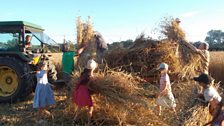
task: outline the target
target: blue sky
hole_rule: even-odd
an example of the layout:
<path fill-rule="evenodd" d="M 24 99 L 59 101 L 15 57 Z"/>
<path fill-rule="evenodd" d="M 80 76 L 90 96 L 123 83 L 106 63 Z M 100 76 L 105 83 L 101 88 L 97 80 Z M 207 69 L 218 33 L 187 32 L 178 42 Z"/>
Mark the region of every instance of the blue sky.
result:
<path fill-rule="evenodd" d="M 64 35 L 67 40 L 76 41 L 76 27 L 75 22 L 77 17 L 81 16 L 84 21 L 91 15 L 94 29 L 100 32 L 108 43 L 130 39 L 134 39 L 142 32 L 152 37 L 156 37 L 158 31 L 155 30 L 162 19 L 169 16 L 181 18 L 181 26 L 185 32 L 189 41 L 203 41 L 205 38 L 208 31 L 212 29 L 217 29 L 224 30 L 224 7 L 223 9 L 224 1 L 222 0 L 109 0 L 38 0 L 34 1 L 30 0 L 5 0 L 1 1 L 0 16 L 0 21 L 15 20 L 23 20 L 40 25 L 44 28 L 46 33 L 58 42 L 62 42 Z"/>

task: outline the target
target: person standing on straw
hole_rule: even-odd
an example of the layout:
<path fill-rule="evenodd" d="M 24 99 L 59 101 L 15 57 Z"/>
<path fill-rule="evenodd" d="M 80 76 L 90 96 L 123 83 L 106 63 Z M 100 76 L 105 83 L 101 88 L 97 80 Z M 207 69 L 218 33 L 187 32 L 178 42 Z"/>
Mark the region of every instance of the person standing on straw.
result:
<path fill-rule="evenodd" d="M 205 73 L 209 74 L 209 69 L 210 55 L 208 50 L 209 48 L 209 44 L 205 42 L 201 42 L 198 48 L 198 50 L 196 47 L 185 40 L 182 40 L 181 42 L 192 50 L 197 53 L 199 53 L 203 60 L 202 66 L 202 70 L 198 71 L 201 73 Z M 175 22 L 179 27 L 180 22 L 181 22 L 178 17 L 177 19 L 176 17 Z"/>
<path fill-rule="evenodd" d="M 161 63 L 159 66 L 158 70 L 159 70 L 161 75 L 160 80 L 160 90 L 158 94 L 157 93 L 157 98 L 156 102 L 158 109 L 158 115 L 161 115 L 161 106 L 166 107 L 171 109 L 175 112 L 176 103 L 171 89 L 170 81 L 168 73 L 168 65 L 165 63 Z"/>
<path fill-rule="evenodd" d="M 91 42 L 84 44 L 80 45 L 80 49 L 78 51 L 78 55 L 80 55 L 80 60 L 81 60 L 79 64 L 86 64 L 88 60 L 89 54 L 92 58 L 93 56 L 97 62 L 97 63 L 102 64 L 105 62 L 104 55 L 105 55 L 105 51 L 109 49 L 108 48 L 107 44 L 100 33 L 98 31 L 94 31 L 93 42 L 89 41 Z"/>
<path fill-rule="evenodd" d="M 207 74 L 206 73 L 202 73 L 200 76 L 196 77 L 193 78 L 193 80 L 198 82 L 200 86 L 202 86 L 204 90 L 203 93 L 204 97 L 207 102 L 209 102 L 209 112 L 212 116 L 213 117 L 212 121 L 209 122 L 204 125 L 206 125 L 217 126 L 224 126 L 224 110 L 222 109 L 223 105 L 222 100 L 223 100 L 222 98 L 215 87 L 214 86 L 214 79 Z"/>
<path fill-rule="evenodd" d="M 108 48 L 107 44 L 103 38 L 103 37 L 98 31 L 94 31 L 94 37 L 95 41 L 94 39 L 96 46 L 96 60 L 99 64 L 103 64 L 105 61 L 104 57 L 106 49 L 107 51 L 108 49 Z"/>
<path fill-rule="evenodd" d="M 205 42 L 202 42 L 199 47 L 199 50 L 196 51 L 199 52 L 203 55 L 203 59 L 204 61 L 202 65 L 202 68 L 201 73 L 205 73 L 209 74 L 209 70 L 210 56 L 208 49 L 209 49 L 209 44 Z"/>
<path fill-rule="evenodd" d="M 37 118 L 38 122 L 43 122 L 43 119 L 42 121 L 41 116 L 45 116 L 43 114 L 51 115 L 51 113 L 50 112 L 46 110 L 46 106 L 47 107 L 51 105 L 54 105 L 55 103 L 54 95 L 52 90 L 51 89 L 50 84 L 48 82 L 47 75 L 47 71 L 48 69 L 46 64 L 44 63 L 40 63 L 39 66 L 39 72 L 38 70 L 36 74 L 37 80 L 37 85 L 35 91 L 33 106 L 33 108 L 38 108 L 38 116 Z"/>
<path fill-rule="evenodd" d="M 195 52 L 198 53 L 199 53 L 203 60 L 202 67 L 202 69 L 198 71 L 201 73 L 204 73 L 209 74 L 209 70 L 210 56 L 208 49 L 209 49 L 209 44 L 205 42 L 201 42 L 198 48 L 198 49 L 193 45 L 187 42 L 184 42 L 185 44 L 186 45 Z"/>
<path fill-rule="evenodd" d="M 91 96 L 89 90 L 88 84 L 90 80 L 91 74 L 91 69 L 84 69 L 74 89 L 73 96 L 74 103 L 78 106 L 77 111 L 76 109 L 75 115 L 73 121 L 73 123 L 75 123 L 79 114 L 81 110 L 81 108 L 86 107 L 88 107 L 88 125 L 90 125 L 92 116 L 93 108 L 93 104 Z"/>

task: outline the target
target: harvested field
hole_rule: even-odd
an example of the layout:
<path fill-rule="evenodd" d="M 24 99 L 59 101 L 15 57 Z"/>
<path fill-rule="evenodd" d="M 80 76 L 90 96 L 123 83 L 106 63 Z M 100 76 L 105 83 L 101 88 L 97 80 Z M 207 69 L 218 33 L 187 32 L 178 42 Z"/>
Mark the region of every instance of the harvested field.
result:
<path fill-rule="evenodd" d="M 111 71 L 105 74 L 101 73 L 96 73 L 96 82 L 92 83 L 91 86 L 94 92 L 93 97 L 95 105 L 93 106 L 95 107 L 93 117 L 93 121 L 95 125 L 147 125 L 151 126 L 160 125 L 172 125 L 172 126 L 197 124 L 202 125 L 208 121 L 203 120 L 208 117 L 201 118 L 207 113 L 206 106 L 203 107 L 201 102 L 195 99 L 194 88 L 198 87 L 198 85 L 191 81 L 187 82 L 175 82 L 172 86 L 173 90 L 177 103 L 177 114 L 175 115 L 172 111 L 165 109 L 161 112 L 164 114 L 160 117 L 156 115 L 157 112 L 155 103 L 155 99 L 154 95 L 158 90 L 158 85 L 144 82 L 136 78 L 129 74 L 125 74 L 122 72 Z M 33 95 L 29 95 L 31 96 L 23 102 L 19 102 L 15 104 L 1 104 L 1 108 L 0 110 L 1 114 L 0 123 L 3 125 L 31 125 L 35 124 L 36 110 L 32 109 L 32 101 Z M 50 109 L 55 118 L 50 117 L 46 117 L 46 122 L 45 120 L 44 125 L 58 125 L 56 126 L 65 125 L 71 125 L 74 114 L 75 107 L 71 101 L 71 97 L 66 99 L 66 90 L 63 89 L 59 90 L 55 90 L 55 94 L 57 102 L 56 106 Z M 86 110 L 84 110 L 80 116 L 78 125 L 83 125 L 87 120 Z M 77 78 L 77 75 L 74 75 L 74 83 Z"/>
<path fill-rule="evenodd" d="M 136 40 L 134 46 L 128 49 L 121 49 L 118 51 L 111 51 L 107 56 L 107 62 L 109 67 L 99 70 L 95 74 L 95 81 L 90 82 L 90 86 L 94 103 L 94 109 L 92 121 L 92 125 L 101 126 L 113 125 L 124 126 L 132 125 L 141 126 L 195 126 L 193 125 L 201 126 L 208 122 L 211 118 L 208 113 L 208 106 L 200 99 L 196 96 L 200 86 L 190 79 L 197 74 L 196 69 L 200 69 L 202 60 L 199 55 L 192 52 L 185 44 L 184 33 L 175 23 L 173 26 L 165 27 L 163 33 L 168 37 L 161 40 L 154 40 L 146 39 L 141 36 Z M 12 104 L 1 104 L 0 113 L 0 125 L 21 125 L 25 126 L 36 125 L 35 119 L 37 110 L 32 109 L 32 105 L 33 93 L 25 101 Z M 157 111 L 155 101 L 155 94 L 158 90 L 159 85 L 158 82 L 158 73 L 154 70 L 160 62 L 167 62 L 170 66 L 170 73 L 173 93 L 177 103 L 176 113 L 164 108 L 161 116 L 157 116 Z M 49 109 L 54 117 L 46 116 L 44 121 L 41 125 L 69 126 L 72 125 L 72 121 L 76 107 L 72 101 L 72 96 L 66 97 L 66 94 L 72 94 L 72 90 L 68 92 L 66 89 L 59 89 L 54 90 L 55 96 L 57 102 L 55 106 Z M 78 122 L 74 125 L 84 125 L 87 121 L 86 109 L 83 110 L 78 119 Z M 71 83 L 71 87 L 74 87 L 80 74 L 79 72 L 75 71 Z M 54 54 L 55 60 L 58 64 L 56 69 L 61 70 L 60 59 L 59 54 Z M 152 77 L 152 81 L 145 81 L 144 77 Z M 214 69 L 211 64 L 211 69 Z"/>
<path fill-rule="evenodd" d="M 220 52 L 210 52 L 210 57 L 211 59 L 209 67 L 210 74 L 218 81 L 223 81 L 220 83 L 224 84 L 224 76 L 223 78 L 224 72 L 224 52 L 218 51 Z"/>
<path fill-rule="evenodd" d="M 204 115 L 208 115 L 207 107 L 199 100 L 195 98 L 195 87 L 199 87 L 196 83 L 191 81 L 183 82 L 173 82 L 172 88 L 177 102 L 177 116 L 169 110 L 165 109 L 163 110 L 163 114 L 160 118 L 156 114 L 156 108 L 154 95 L 158 90 L 158 85 L 145 82 L 138 79 L 134 79 L 131 74 L 126 74 L 122 72 L 108 72 L 107 74 L 101 73 L 96 73 L 97 81 L 93 87 L 95 93 L 93 96 L 95 107 L 94 113 L 93 117 L 96 125 L 147 125 L 151 126 L 158 125 L 169 125 L 173 126 L 186 125 L 186 126 L 199 125 L 200 126 L 208 121 L 210 117 Z M 0 125 L 25 125 L 23 126 L 35 125 L 36 110 L 32 109 L 32 103 L 33 95 L 31 95 L 23 102 L 19 102 L 15 104 L 1 104 L 0 113 Z M 54 120 L 50 117 L 46 117 L 46 121 L 43 125 L 54 125 L 59 126 L 63 125 L 67 126 L 71 125 L 75 107 L 73 105 L 70 99 L 67 99 L 65 94 L 67 90 L 61 89 L 59 90 L 55 90 L 55 94 L 57 103 L 55 107 L 50 109 L 54 116 Z M 129 95 L 129 94 L 133 94 L 129 96 L 134 96 L 135 99 L 139 98 L 143 99 L 138 106 L 135 101 L 129 100 L 129 102 L 125 102 Z M 86 122 L 86 115 L 84 110 L 80 118 L 80 126 Z M 214 62 L 215 58 L 211 58 L 211 63 Z M 74 75 L 74 79 L 78 77 L 78 75 Z M 212 52 L 211 57 L 216 53 Z M 115 92 L 121 92 L 120 94 Z M 134 105 L 130 105 L 131 102 Z M 113 93 L 114 95 L 109 94 Z"/>

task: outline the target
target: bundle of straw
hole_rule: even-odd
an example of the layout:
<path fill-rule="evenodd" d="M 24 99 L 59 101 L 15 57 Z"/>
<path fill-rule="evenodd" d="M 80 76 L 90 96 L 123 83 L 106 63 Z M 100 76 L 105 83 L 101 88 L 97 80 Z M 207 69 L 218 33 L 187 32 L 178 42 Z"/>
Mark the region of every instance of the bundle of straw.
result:
<path fill-rule="evenodd" d="M 77 40 L 78 48 L 81 49 L 79 48 L 84 48 L 84 49 L 83 53 L 87 54 L 93 57 L 93 58 L 96 57 L 96 47 L 94 39 L 94 31 L 93 26 L 91 21 L 91 17 L 88 17 L 88 19 L 86 23 L 85 23 L 81 21 L 81 17 L 78 17 L 76 22 L 77 34 Z M 78 65 L 82 67 L 85 67 L 87 61 L 87 57 L 83 55 L 84 56 L 79 57 L 79 60 Z"/>

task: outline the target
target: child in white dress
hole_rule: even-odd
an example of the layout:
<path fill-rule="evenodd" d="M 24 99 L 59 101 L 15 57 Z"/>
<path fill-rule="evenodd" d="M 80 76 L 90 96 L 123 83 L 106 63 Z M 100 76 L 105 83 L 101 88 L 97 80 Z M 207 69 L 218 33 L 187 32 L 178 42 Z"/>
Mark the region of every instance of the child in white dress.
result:
<path fill-rule="evenodd" d="M 54 95 L 52 90 L 51 89 L 50 84 L 48 82 L 47 74 L 47 70 L 48 68 L 46 64 L 42 63 L 40 63 L 39 66 L 39 71 L 37 71 L 36 75 L 37 79 L 37 83 L 35 91 L 33 106 L 33 108 L 37 108 L 38 110 L 38 115 L 37 120 L 39 121 L 43 113 L 48 114 L 46 115 L 51 115 L 49 111 L 46 110 L 46 106 L 47 107 L 51 105 L 54 105 L 55 103 Z"/>

